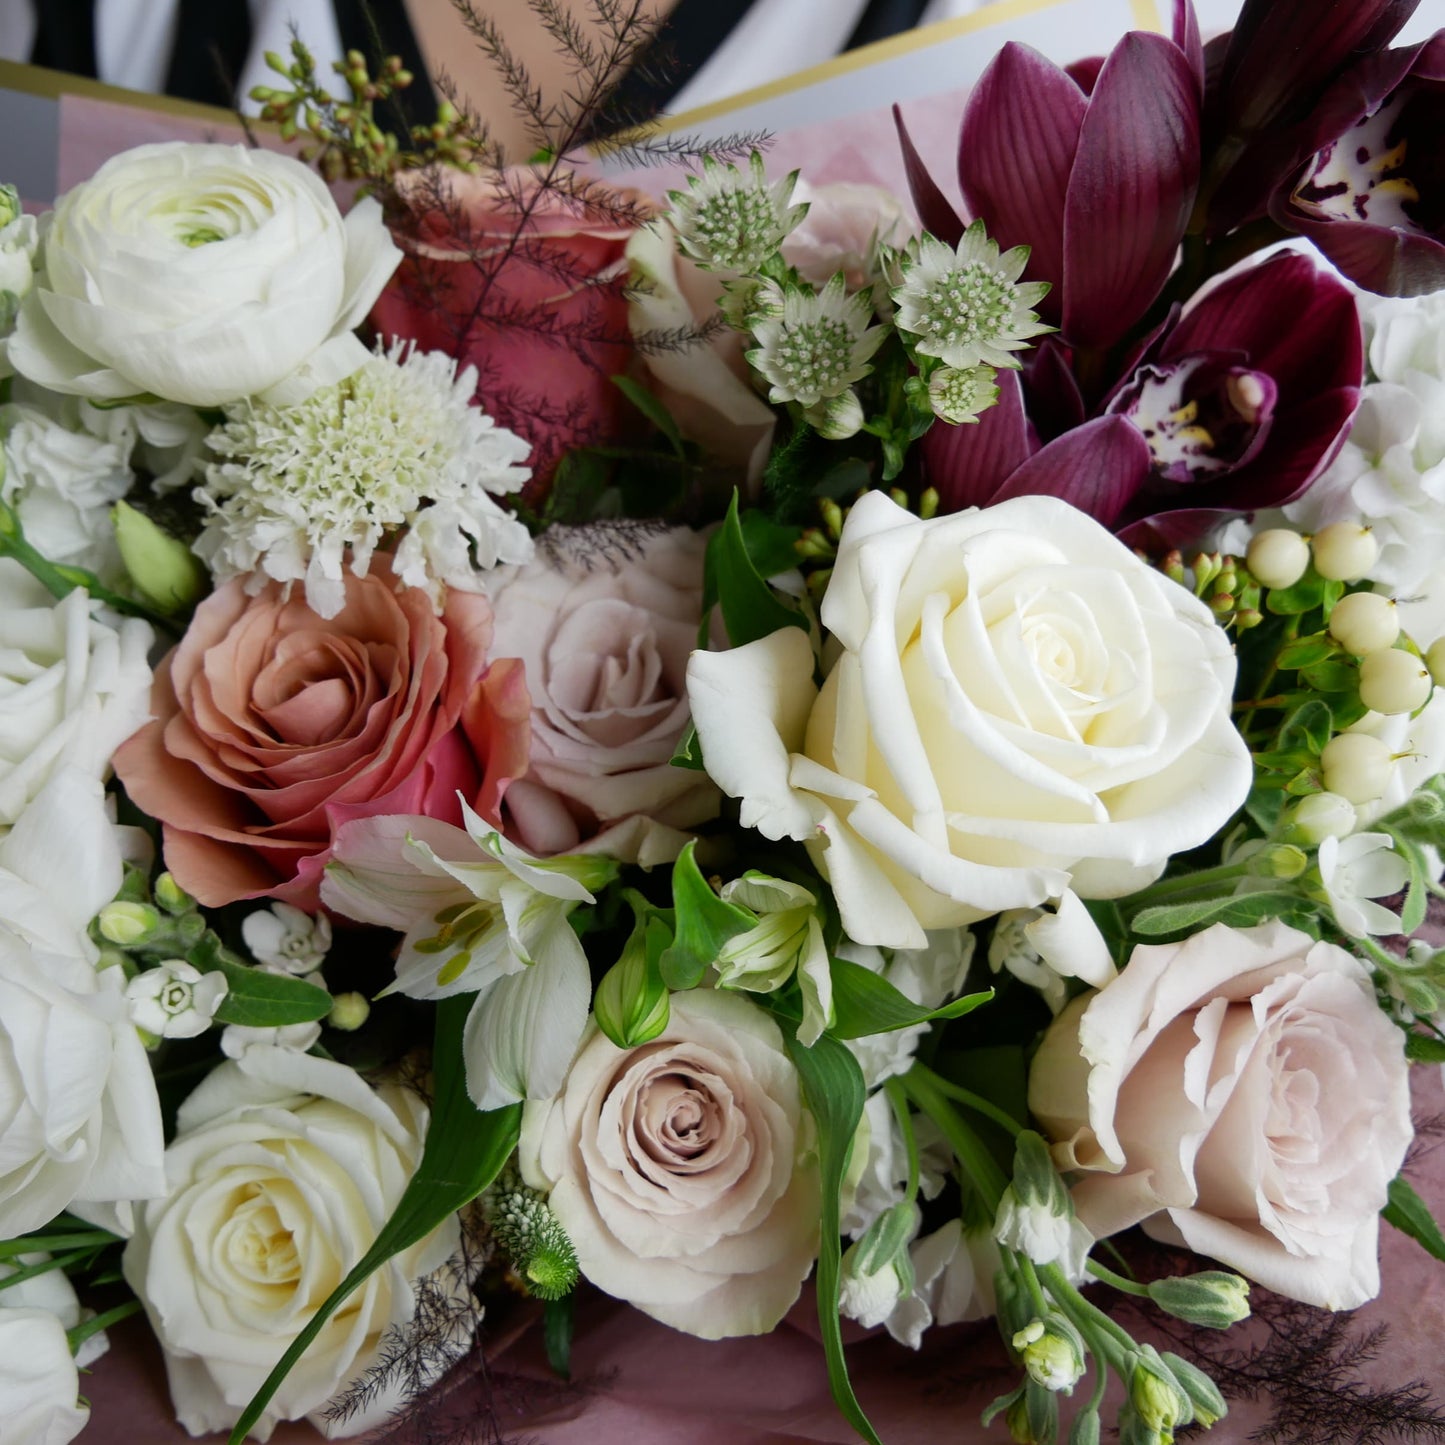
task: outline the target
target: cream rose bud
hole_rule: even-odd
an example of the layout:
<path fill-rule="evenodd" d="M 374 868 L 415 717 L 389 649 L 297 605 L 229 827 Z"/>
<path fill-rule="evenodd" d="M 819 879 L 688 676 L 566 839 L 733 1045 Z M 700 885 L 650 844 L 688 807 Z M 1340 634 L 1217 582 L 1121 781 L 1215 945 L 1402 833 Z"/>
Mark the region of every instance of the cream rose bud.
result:
<path fill-rule="evenodd" d="M 1074 891 L 1083 898 L 1119 896 L 1154 879 L 1172 855 L 1207 841 L 1245 800 L 1253 774 L 1250 754 L 1228 716 L 1236 662 L 1227 636 L 1196 597 L 1154 571 L 1089 517 L 1054 497 L 1030 496 L 925 522 L 871 491 L 850 512 L 821 614 L 841 650 L 820 691 L 814 684 L 814 654 L 806 633 L 791 627 L 731 652 L 693 654 L 687 686 L 708 772 L 742 805 L 741 820 L 773 839 L 803 840 L 837 896 L 845 930 L 856 942 L 922 948 L 927 929 L 951 927 Z"/>
<path fill-rule="evenodd" d="M 419 1164 L 428 1111 L 412 1091 L 386 1084 L 374 1090 L 352 1070 L 328 1060 L 257 1044 L 214 1070 L 180 1107 L 176 1137 L 165 1154 L 169 1194 L 144 1206 L 122 1260 L 126 1280 L 142 1301 L 163 1350 L 176 1417 L 194 1435 L 230 1428 L 291 1342 L 352 1266 L 366 1253 L 393 1212 Z M 455 1217 L 375 1272 L 340 1308 L 279 1387 L 255 1433 L 264 1440 L 277 1421 L 307 1417 L 330 1435 L 359 1433 L 383 1421 L 398 1402 L 399 1381 L 340 1426 L 324 1421 L 325 1403 L 375 1361 L 382 1334 L 412 1318 L 415 1281 L 444 1266 L 458 1243 Z"/>
<path fill-rule="evenodd" d="M 737 995 L 703 989 L 673 994 L 668 1026 L 655 1041 L 633 1050 L 620 1050 L 591 1024 L 556 1097 L 526 1103 L 518 1159 L 527 1184 L 550 1192 L 549 1204 L 574 1244 L 581 1271 L 593 1284 L 674 1328 L 708 1339 L 767 1333 L 794 1303 L 817 1254 L 820 1193 L 811 1118 L 803 1109 L 799 1081 L 778 1028 L 766 1013 Z"/>
<path fill-rule="evenodd" d="M 0 1308 L 0 1445 L 66 1445 L 82 1431 L 89 1419 L 89 1407 L 81 1403 L 78 1371 L 66 1338 L 65 1327 L 53 1312 L 39 1308 Z"/>
<path fill-rule="evenodd" d="M 541 536 L 533 563 L 498 569 L 489 588 L 494 612 L 492 657 L 521 657 L 532 705 L 530 763 L 525 777 L 510 783 L 504 802 L 508 836 L 537 856 L 586 848 L 646 866 L 673 860 L 687 840 L 685 830 L 716 816 L 718 792 L 704 773 L 672 766 L 670 760 L 690 721 L 685 680 L 688 654 L 697 641 L 706 538 L 685 528 L 661 529 L 650 523 L 596 523 L 586 527 L 554 527 Z"/>
<path fill-rule="evenodd" d="M 1218 924 L 1180 943 L 1137 947 L 1121 975 L 1098 993 L 1077 999 L 1054 1021 L 1032 1066 L 1029 1109 L 1053 1140 L 1059 1167 L 1083 1172 L 1072 1198 L 1080 1219 L 1100 1238 L 1142 1221 L 1149 1233 L 1217 1260 L 1281 1294 L 1328 1309 L 1354 1309 L 1379 1292 L 1378 1217 L 1412 1136 L 1404 1037 L 1377 1007 L 1366 969 L 1350 953 L 1275 922 L 1241 931 Z"/>
<path fill-rule="evenodd" d="M 255 394 L 286 405 L 350 374 L 368 355 L 354 334 L 400 260 L 375 199 L 360 200 L 344 220 L 321 178 L 295 159 L 256 148 L 177 142 L 143 146 L 116 156 L 59 200 L 43 240 L 43 269 L 22 304 L 8 358 L 17 372 L 55 391 L 109 401 L 143 395 L 209 408 Z"/>

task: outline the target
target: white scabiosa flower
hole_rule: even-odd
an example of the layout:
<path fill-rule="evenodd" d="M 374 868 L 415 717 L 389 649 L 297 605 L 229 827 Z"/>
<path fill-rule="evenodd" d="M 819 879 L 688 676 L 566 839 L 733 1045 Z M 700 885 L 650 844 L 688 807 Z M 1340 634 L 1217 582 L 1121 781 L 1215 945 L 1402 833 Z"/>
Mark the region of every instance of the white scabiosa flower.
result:
<path fill-rule="evenodd" d="M 344 603 L 343 565 L 364 577 L 376 548 L 390 532 L 408 529 L 395 553 L 394 570 L 404 585 L 426 588 L 440 605 L 443 585 L 479 591 L 478 570 L 530 560 L 532 548 L 528 531 L 492 498 L 518 489 L 531 473 L 523 464 L 530 445 L 471 404 L 477 373 L 439 352 L 419 352 L 396 340 L 350 377 L 290 407 L 245 400 L 226 408 L 226 422 L 212 432 L 208 443 L 217 457 L 194 495 L 208 515 L 195 549 L 220 581 L 249 573 L 248 590 L 259 591 L 268 580 L 305 583 L 308 604 L 323 617 L 335 616 Z"/>
<path fill-rule="evenodd" d="M 1028 247 L 1016 247 L 1001 255 L 997 244 L 987 237 L 982 221 L 971 223 L 955 249 L 925 234 L 904 267 L 903 281 L 892 290 L 898 328 L 916 337 L 915 350 L 943 361 L 960 372 L 983 364 L 1016 369 L 1019 364 L 1013 353 L 1023 348 L 1028 339 L 1051 330 L 1031 310 L 1048 292 L 1047 282 L 1019 283 L 1029 255 Z"/>
<path fill-rule="evenodd" d="M 147 1033 L 164 1038 L 192 1038 L 206 1031 L 228 990 L 227 980 L 220 972 L 202 973 L 184 960 L 171 959 L 139 974 L 126 987 L 127 1004 L 132 1022 Z"/>
<path fill-rule="evenodd" d="M 705 269 L 736 276 L 754 272 L 779 249 L 784 238 L 802 221 L 809 207 L 789 205 L 797 171 L 769 185 L 761 153 L 753 151 L 747 173 L 704 156 L 702 176 L 688 176 L 688 191 L 668 192 L 672 206 L 671 219 L 681 249 Z"/>
<path fill-rule="evenodd" d="M 871 371 L 868 361 L 888 334 L 884 327 L 872 325 L 873 313 L 866 296 L 847 294 L 844 278 L 839 272 L 819 294 L 794 287 L 780 288 L 771 283 L 765 285 L 760 311 L 750 324 L 758 346 L 746 353 L 748 362 L 770 383 L 769 399 L 775 403 L 795 401 L 807 407 L 840 395 Z"/>

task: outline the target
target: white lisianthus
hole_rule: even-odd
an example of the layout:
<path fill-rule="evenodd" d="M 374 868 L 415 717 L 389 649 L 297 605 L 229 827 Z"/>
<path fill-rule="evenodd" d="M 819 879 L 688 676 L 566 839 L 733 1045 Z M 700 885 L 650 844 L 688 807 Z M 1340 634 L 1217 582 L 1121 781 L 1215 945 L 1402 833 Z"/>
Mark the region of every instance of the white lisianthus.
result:
<path fill-rule="evenodd" d="M 66 1445 L 82 1431 L 89 1420 L 89 1407 L 80 1402 L 79 1374 L 60 1319 L 47 1309 L 30 1307 L 0 1308 L 0 1445 Z"/>
<path fill-rule="evenodd" d="M 0 717 L 0 826 L 14 823 L 50 778 L 63 768 L 73 768 L 99 781 L 108 771 L 112 753 L 148 717 L 151 677 L 147 654 L 154 634 L 147 623 L 129 618 L 112 627 L 99 619 L 84 590 L 76 589 L 58 602 L 17 562 L 0 558 Z"/>
<path fill-rule="evenodd" d="M 400 260 L 375 199 L 360 200 L 344 220 L 320 177 L 295 159 L 262 149 L 176 142 L 138 147 L 115 157 L 59 200 L 43 239 L 43 268 L 22 305 L 9 357 L 16 371 L 55 391 L 111 401 L 146 395 L 208 408 L 253 395 L 287 403 L 348 375 L 366 360 L 366 350 L 353 334 Z"/>
<path fill-rule="evenodd" d="M 195 1435 L 230 1428 L 283 1352 L 340 1280 L 373 1243 L 416 1172 L 428 1115 L 416 1094 L 388 1084 L 374 1090 L 348 1067 L 302 1054 L 259 1046 L 214 1070 L 179 1110 L 177 1136 L 165 1153 L 168 1195 L 143 1207 L 122 1261 L 126 1279 L 144 1304 L 165 1356 L 173 1403 L 180 1423 Z M 308 1417 L 331 1434 L 355 1434 L 382 1422 L 398 1402 L 399 1382 L 338 1427 L 323 1420 L 325 1403 L 374 1361 L 384 1331 L 405 1325 L 414 1312 L 414 1282 L 444 1266 L 459 1240 L 455 1217 L 387 1262 L 354 1293 L 274 1394 L 257 1434 L 264 1439 L 276 1421 Z"/>
<path fill-rule="evenodd" d="M 1171 856 L 1207 841 L 1242 803 L 1251 785 L 1252 757 L 1229 717 L 1235 662 L 1229 639 L 1199 599 L 1151 569 L 1087 515 L 1052 497 L 1031 495 L 925 522 L 873 491 L 852 507 L 822 609 L 822 621 L 842 648 L 820 691 L 813 682 L 815 655 L 806 632 L 790 627 L 726 653 L 693 653 L 688 693 L 708 770 L 725 792 L 742 800 L 741 821 L 770 837 L 801 840 L 835 892 L 846 933 L 859 942 L 916 949 L 930 929 L 961 925 L 1008 908 L 1031 907 L 1071 889 L 1082 897 L 1118 897 L 1156 878 Z"/>

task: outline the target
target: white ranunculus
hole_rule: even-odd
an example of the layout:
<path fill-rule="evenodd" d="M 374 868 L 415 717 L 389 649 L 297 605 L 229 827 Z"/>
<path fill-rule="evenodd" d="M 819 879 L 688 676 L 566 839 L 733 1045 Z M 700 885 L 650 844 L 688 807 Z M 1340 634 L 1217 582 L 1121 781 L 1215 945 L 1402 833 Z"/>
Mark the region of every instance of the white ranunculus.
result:
<path fill-rule="evenodd" d="M 73 771 L 62 771 L 51 780 L 0 843 L 0 1119 L 5 1120 L 0 1150 L 0 1237 L 8 1238 L 40 1227 L 73 1202 L 121 1203 L 158 1194 L 164 1189 L 160 1111 L 148 1058 L 126 1013 L 124 972 L 116 967 L 95 971 L 95 949 L 85 937 L 85 926 L 120 887 L 122 868 L 116 833 L 105 813 L 100 783 Z"/>
<path fill-rule="evenodd" d="M 1171 856 L 1208 840 L 1244 801 L 1252 776 L 1251 756 L 1228 716 L 1236 662 L 1228 638 L 1199 600 L 1150 568 L 1088 516 L 1056 498 L 1033 495 L 924 522 L 873 491 L 849 513 L 821 616 L 842 650 L 820 690 L 813 684 L 814 655 L 806 633 L 790 627 L 731 652 L 693 654 L 687 686 L 708 772 L 742 804 L 741 821 L 770 837 L 803 840 L 836 894 L 846 932 L 858 942 L 922 948 L 926 929 L 950 927 L 1073 891 L 1084 897 L 1120 896 L 1154 879 Z"/>
<path fill-rule="evenodd" d="M 23 303 L 8 354 L 16 371 L 55 391 L 107 401 L 145 395 L 207 408 L 254 395 L 286 404 L 353 372 L 369 355 L 353 333 L 400 261 L 375 199 L 360 200 L 344 220 L 320 177 L 293 158 L 246 147 L 176 142 L 144 146 L 122 153 L 60 199 L 42 238 L 43 269 Z"/>
<path fill-rule="evenodd" d="M 374 1241 L 415 1173 L 428 1115 L 418 1096 L 395 1085 L 374 1090 L 349 1068 L 304 1054 L 258 1046 L 213 1071 L 180 1109 L 177 1135 L 165 1154 L 169 1195 L 144 1206 L 122 1261 L 126 1279 L 141 1299 L 164 1351 L 176 1417 L 193 1435 L 230 1428 L 296 1334 Z M 383 1332 L 412 1318 L 415 1281 L 444 1266 L 459 1239 L 453 1219 L 379 1269 L 343 1304 L 278 1390 L 254 1434 L 264 1440 L 277 1421 L 308 1417 L 328 1434 L 354 1434 L 380 1423 L 398 1402 L 393 1388 L 340 1426 L 325 1424 L 325 1403 L 374 1361 Z"/>
<path fill-rule="evenodd" d="M 1137 947 L 1120 976 L 1098 993 L 1075 1000 L 1053 1023 L 1031 1067 L 1029 1109 L 1052 1139 L 1060 1168 L 1083 1172 L 1072 1197 L 1081 1220 L 1100 1238 L 1142 1221 L 1150 1234 L 1209 1256 L 1290 1298 L 1331 1309 L 1356 1308 L 1379 1292 L 1378 1219 L 1413 1133 L 1403 1035 L 1378 1008 L 1365 966 L 1344 950 L 1276 922 L 1242 930 L 1217 924 L 1179 943 Z"/>
<path fill-rule="evenodd" d="M 656 1040 L 633 1050 L 618 1049 L 592 1024 L 556 1097 L 526 1104 L 518 1160 L 527 1184 L 550 1191 L 549 1204 L 574 1244 L 582 1273 L 591 1283 L 679 1330 L 710 1339 L 769 1332 L 795 1301 L 817 1254 L 819 1187 L 810 1116 L 804 1112 L 798 1078 L 776 1025 L 766 1013 L 738 995 L 702 989 L 673 994 L 668 1026 Z"/>
<path fill-rule="evenodd" d="M 64 1324 L 46 1308 L 0 1308 L 0 1445 L 65 1445 L 79 1434 L 89 1420 L 89 1408 L 80 1403 L 79 1375 L 66 1338 Z"/>
<path fill-rule="evenodd" d="M 14 822 L 49 779 L 61 768 L 74 768 L 98 780 L 106 775 L 115 749 L 149 716 L 151 672 L 147 657 L 154 633 L 145 621 L 127 618 L 114 627 L 99 619 L 85 592 L 77 589 L 58 602 L 17 562 L 0 558 L 0 782 L 0 827 Z"/>

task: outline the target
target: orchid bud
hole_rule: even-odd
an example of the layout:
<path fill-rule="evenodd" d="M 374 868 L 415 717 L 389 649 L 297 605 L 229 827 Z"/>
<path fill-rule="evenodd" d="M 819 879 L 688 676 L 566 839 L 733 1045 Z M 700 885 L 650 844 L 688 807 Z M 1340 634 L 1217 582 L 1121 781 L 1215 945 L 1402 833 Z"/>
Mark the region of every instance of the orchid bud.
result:
<path fill-rule="evenodd" d="M 1226 1271 L 1209 1270 L 1190 1275 L 1170 1277 L 1148 1284 L 1149 1299 L 1168 1313 L 1192 1325 L 1210 1328 L 1223 1329 L 1250 1316 L 1249 1285 L 1242 1277 Z"/>
<path fill-rule="evenodd" d="M 1309 545 L 1299 533 L 1284 528 L 1273 528 L 1260 532 L 1251 540 L 1246 555 L 1247 566 L 1254 577 L 1265 587 L 1279 589 L 1291 587 L 1303 577 L 1311 559 Z"/>
<path fill-rule="evenodd" d="M 1393 773 L 1394 761 L 1389 747 L 1378 739 L 1367 734 L 1346 732 L 1335 737 L 1323 748 L 1320 759 L 1322 780 L 1326 789 L 1340 795 L 1351 803 L 1361 804 L 1373 801 L 1383 795 Z"/>
<path fill-rule="evenodd" d="M 1360 698 L 1369 709 L 1388 715 L 1413 712 L 1428 700 L 1432 685 L 1430 672 L 1422 660 L 1411 653 L 1398 649 L 1391 648 L 1365 655 L 1360 664 Z"/>
<path fill-rule="evenodd" d="M 1311 543 L 1316 570 L 1326 579 L 1350 582 L 1361 580 L 1367 575 L 1378 559 L 1379 549 L 1369 529 L 1354 523 L 1337 522 L 1323 528 L 1313 536 Z"/>
<path fill-rule="evenodd" d="M 1357 656 L 1363 656 L 1393 647 L 1401 630 L 1395 601 L 1378 593 L 1360 592 L 1344 596 L 1331 611 L 1328 627 L 1329 634 L 1348 651 Z"/>

